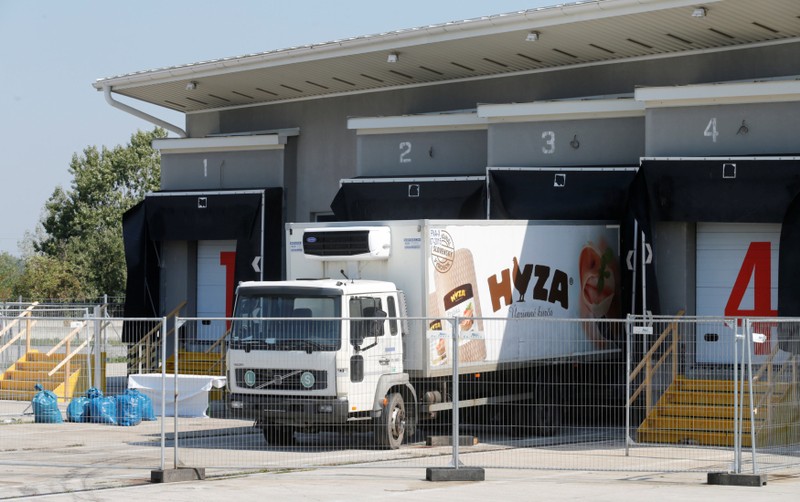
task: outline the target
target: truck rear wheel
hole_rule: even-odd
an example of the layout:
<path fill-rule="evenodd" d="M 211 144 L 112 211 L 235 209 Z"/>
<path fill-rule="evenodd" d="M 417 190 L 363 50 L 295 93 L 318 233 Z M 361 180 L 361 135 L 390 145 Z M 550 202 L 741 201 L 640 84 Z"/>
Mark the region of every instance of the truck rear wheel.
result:
<path fill-rule="evenodd" d="M 294 432 L 292 428 L 287 426 L 268 425 L 263 427 L 263 434 L 265 439 L 270 446 L 290 446 L 294 444 Z"/>
<path fill-rule="evenodd" d="M 387 401 L 382 413 L 375 428 L 375 440 L 378 446 L 390 449 L 397 449 L 404 442 L 406 431 L 406 423 L 405 404 L 402 395 L 398 393 L 392 393 L 387 396 Z"/>

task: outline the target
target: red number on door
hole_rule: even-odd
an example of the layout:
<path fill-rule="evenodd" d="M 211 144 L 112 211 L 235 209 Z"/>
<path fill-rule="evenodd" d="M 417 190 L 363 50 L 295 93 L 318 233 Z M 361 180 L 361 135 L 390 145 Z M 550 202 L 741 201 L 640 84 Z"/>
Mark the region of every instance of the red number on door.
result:
<path fill-rule="evenodd" d="M 235 262 L 236 252 L 220 252 L 220 263 L 225 269 L 226 280 L 225 281 L 225 314 L 228 318 L 232 317 L 234 284 Z M 230 319 L 226 323 L 226 329 L 230 329 Z"/>
<path fill-rule="evenodd" d="M 777 316 L 777 310 L 771 309 L 771 242 L 752 242 L 747 251 L 732 289 L 724 311 L 725 316 L 748 317 L 770 317 Z M 773 323 L 755 323 L 753 328 L 767 336 L 766 342 L 762 344 L 755 344 L 755 354 L 770 354 L 770 333 Z M 753 308 L 749 310 L 742 309 L 741 305 L 747 288 L 753 282 Z"/>

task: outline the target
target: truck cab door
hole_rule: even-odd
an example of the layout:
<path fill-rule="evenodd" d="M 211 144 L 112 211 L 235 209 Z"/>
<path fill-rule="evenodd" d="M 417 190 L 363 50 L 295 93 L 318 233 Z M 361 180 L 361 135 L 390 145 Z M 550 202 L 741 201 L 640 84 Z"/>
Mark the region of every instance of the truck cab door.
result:
<path fill-rule="evenodd" d="M 377 294 L 350 297 L 349 302 L 350 319 L 349 326 L 350 381 L 348 396 L 351 412 L 368 411 L 372 409 L 379 380 L 383 375 L 402 373 L 402 342 L 397 314 L 397 300 L 393 294 Z"/>

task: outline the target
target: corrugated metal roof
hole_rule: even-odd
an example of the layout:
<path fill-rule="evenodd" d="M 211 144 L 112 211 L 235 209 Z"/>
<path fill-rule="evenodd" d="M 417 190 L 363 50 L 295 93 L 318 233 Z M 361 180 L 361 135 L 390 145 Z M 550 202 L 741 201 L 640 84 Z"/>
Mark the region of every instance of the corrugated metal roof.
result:
<path fill-rule="evenodd" d="M 113 92 L 185 113 L 376 90 L 388 88 L 494 76 L 645 57 L 653 57 L 763 43 L 796 40 L 800 35 L 800 0 L 710 0 L 702 3 L 684 0 L 599 0 L 574 3 L 353 38 L 104 78 L 93 83 L 97 89 L 111 85 Z M 692 12 L 699 6 L 706 7 L 706 17 L 693 17 Z M 525 41 L 531 31 L 539 33 L 539 41 Z M 397 63 L 386 62 L 390 52 L 398 55 Z M 197 85 L 193 90 L 186 87 L 191 81 Z"/>

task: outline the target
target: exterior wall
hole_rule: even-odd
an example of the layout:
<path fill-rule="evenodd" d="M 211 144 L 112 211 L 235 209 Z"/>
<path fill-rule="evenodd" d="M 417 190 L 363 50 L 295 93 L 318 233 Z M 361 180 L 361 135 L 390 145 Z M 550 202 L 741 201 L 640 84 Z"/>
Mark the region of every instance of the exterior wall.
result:
<path fill-rule="evenodd" d="M 357 175 L 362 176 L 401 176 L 424 175 L 484 175 L 487 162 L 487 143 L 486 130 L 469 131 L 423 132 L 388 134 L 372 134 L 357 136 Z"/>
<path fill-rule="evenodd" d="M 161 190 L 186 190 L 279 187 L 284 185 L 284 149 L 271 150 L 191 153 L 164 153 L 161 158 Z"/>
<path fill-rule="evenodd" d="M 477 80 L 438 85 L 429 85 L 386 91 L 213 112 L 187 115 L 187 129 L 194 138 L 216 133 L 233 133 L 299 127 L 300 133 L 297 139 L 297 187 L 286 186 L 287 192 L 296 194 L 296 200 L 286 211 L 298 221 L 308 221 L 313 213 L 328 211 L 340 179 L 358 176 L 357 145 L 356 131 L 347 129 L 347 118 L 362 116 L 391 116 L 442 111 L 472 109 L 479 103 L 506 103 L 605 95 L 630 94 L 638 86 L 681 85 L 796 75 L 800 73 L 799 42 L 630 62 L 603 64 L 517 76 Z M 676 124 L 663 141 L 683 128 L 682 124 Z M 646 148 L 645 155 L 654 155 L 663 149 Z M 654 141 L 648 132 L 647 141 Z"/>
<path fill-rule="evenodd" d="M 778 103 L 726 104 L 702 106 L 685 106 L 648 109 L 646 113 L 646 157 L 692 157 L 782 155 L 795 154 L 798 150 L 796 132 L 800 126 L 800 103 L 796 102 Z M 658 253 L 656 268 L 662 311 L 668 315 L 684 309 L 687 314 L 694 314 L 696 303 L 696 225 L 691 223 L 656 223 L 653 236 Z"/>
<path fill-rule="evenodd" d="M 279 177 L 276 170 L 247 167 L 281 161 L 215 153 L 215 162 L 223 160 L 242 166 L 236 175 L 224 172 L 226 182 L 237 180 L 252 186 L 270 185 L 276 177 L 286 189 L 287 221 L 311 221 L 315 213 L 326 213 L 342 179 L 361 175 L 462 174 L 483 172 L 481 163 L 494 166 L 636 165 L 640 156 L 693 156 L 778 154 L 797 153 L 795 136 L 800 120 L 800 104 L 790 103 L 648 109 L 645 118 L 611 119 L 491 124 L 481 141 L 476 135 L 450 136 L 461 133 L 413 133 L 414 152 L 427 153 L 433 145 L 434 157 L 422 158 L 412 167 L 399 165 L 399 143 L 406 134 L 360 137 L 346 126 L 348 118 L 390 116 L 472 109 L 479 103 L 510 103 L 597 96 L 630 95 L 638 87 L 685 85 L 800 75 L 800 43 L 795 42 L 627 62 L 599 64 L 531 74 L 416 87 L 187 115 L 187 130 L 192 137 L 298 127 L 299 131 Z M 683 223 L 660 223 L 655 226 L 656 264 L 663 313 L 672 313 L 682 309 L 691 315 L 695 304 L 695 225 Z M 172 159 L 167 155 L 164 161 L 164 189 L 189 188 L 221 188 L 197 174 L 200 156 Z M 561 148 L 552 154 L 542 152 L 543 131 L 553 131 Z M 711 119 L 716 118 L 716 134 L 705 135 Z M 581 143 L 578 149 L 567 146 L 575 138 Z M 168 284 L 181 279 L 169 272 Z M 739 130 L 745 121 L 747 135 Z M 171 293 L 162 298 L 179 297 Z"/>
<path fill-rule="evenodd" d="M 653 247 L 659 251 L 652 265 L 656 267 L 661 314 L 674 315 L 683 309 L 685 315 L 694 315 L 696 302 L 696 225 L 692 223 L 674 222 L 659 222 L 655 226 Z"/>
<path fill-rule="evenodd" d="M 195 241 L 164 241 L 161 250 L 162 255 L 160 305 L 161 312 L 168 313 L 183 301 L 187 302 L 185 312 L 192 316 L 196 313 L 197 265 L 197 246 Z"/>
<path fill-rule="evenodd" d="M 619 165 L 637 165 L 644 152 L 645 131 L 643 117 L 606 119 L 546 121 L 536 122 L 491 124 L 489 128 L 489 166 L 496 167 L 575 166 Z"/>
<path fill-rule="evenodd" d="M 800 149 L 796 134 L 800 127 L 800 102 L 787 102 L 665 108 L 655 108 L 647 110 L 647 133 L 646 146 L 647 156 L 750 156 L 766 154 L 797 154 Z"/>

